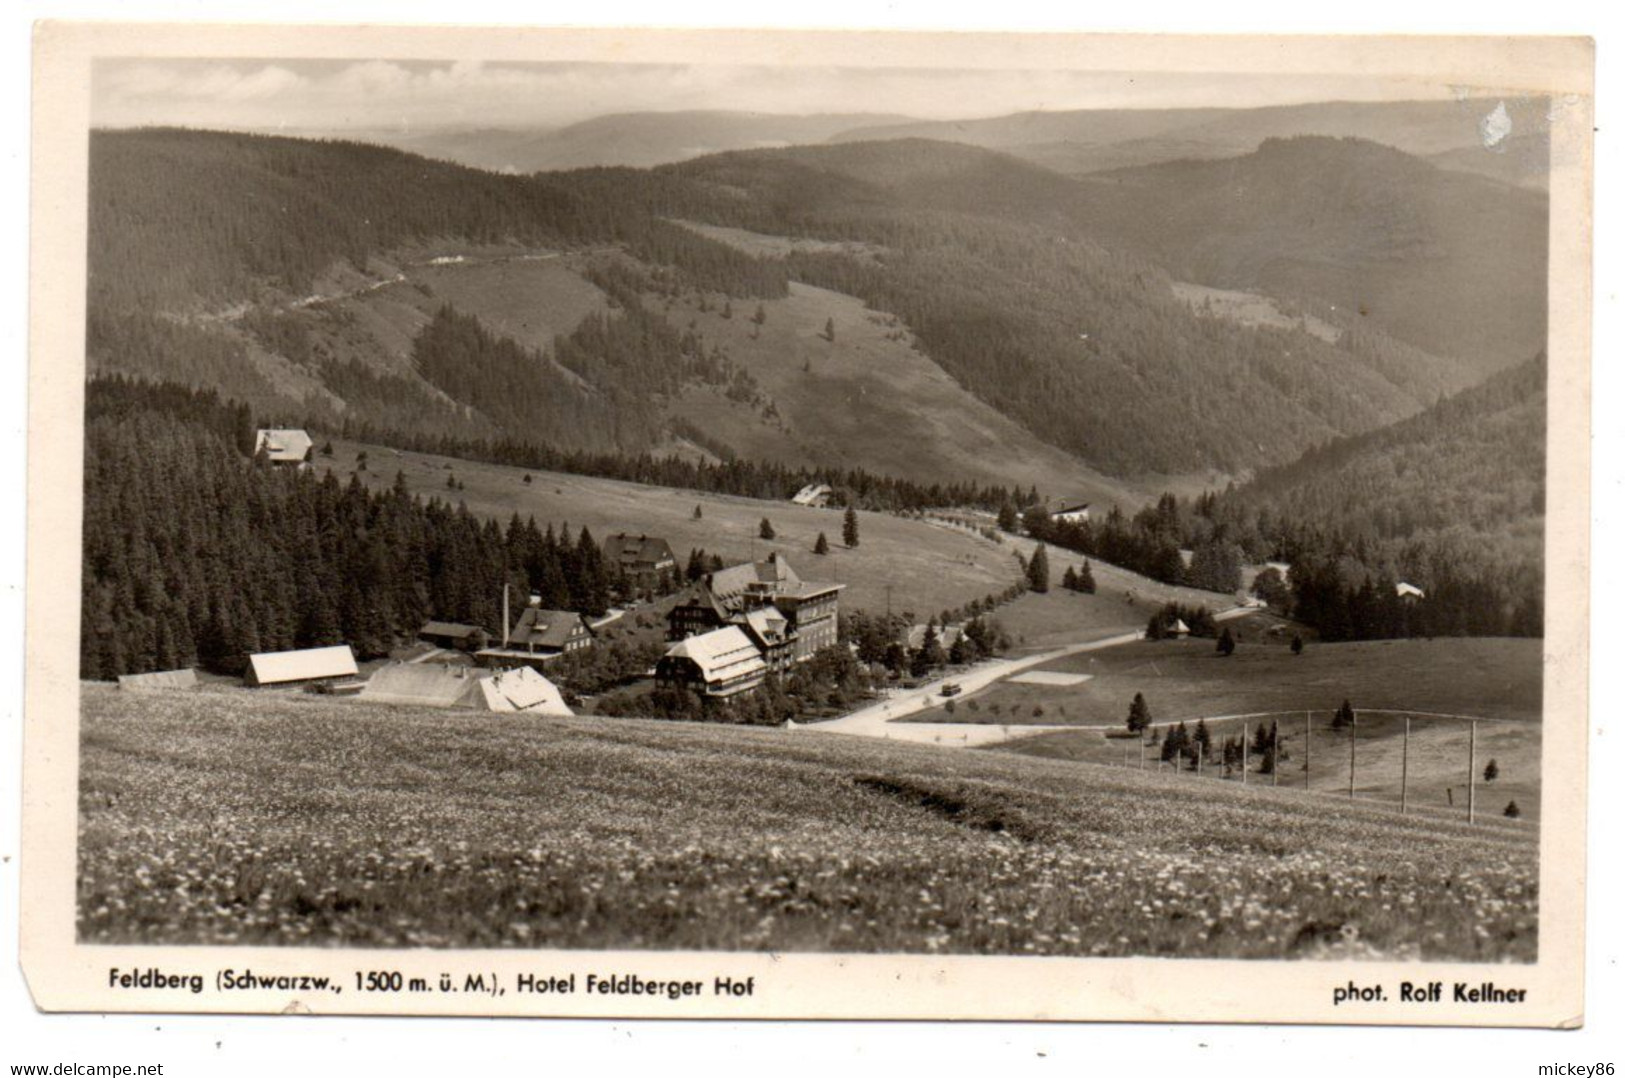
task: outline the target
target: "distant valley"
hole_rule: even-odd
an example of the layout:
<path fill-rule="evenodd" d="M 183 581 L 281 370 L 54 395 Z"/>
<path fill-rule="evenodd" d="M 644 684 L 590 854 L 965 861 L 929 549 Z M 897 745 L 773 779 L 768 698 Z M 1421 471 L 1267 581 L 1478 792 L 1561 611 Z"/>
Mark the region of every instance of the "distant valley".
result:
<path fill-rule="evenodd" d="M 92 137 L 91 368 L 214 388 L 278 419 L 384 438 L 392 429 L 450 440 L 525 440 L 573 450 L 750 459 L 794 468 L 857 469 L 924 482 L 992 483 L 1133 508 L 1167 487 L 1189 490 L 1286 463 L 1328 438 L 1379 429 L 1538 351 L 1544 332 L 1543 194 L 1454 172 L 1371 142 L 1296 138 L 1226 161 L 1164 164 L 1074 178 L 1002 152 L 930 139 L 856 140 L 849 117 L 805 117 L 800 136 L 830 144 L 728 152 L 649 169 L 611 168 L 508 177 L 360 144 L 175 131 L 101 132 Z M 726 114 L 695 114 L 669 126 L 672 139 L 706 131 L 769 135 Z M 1098 116 L 1100 131 L 1129 138 L 1148 117 Z M 987 142 L 1002 138 L 992 121 L 967 128 Z M 1045 118 L 1043 135 L 1078 118 Z"/>

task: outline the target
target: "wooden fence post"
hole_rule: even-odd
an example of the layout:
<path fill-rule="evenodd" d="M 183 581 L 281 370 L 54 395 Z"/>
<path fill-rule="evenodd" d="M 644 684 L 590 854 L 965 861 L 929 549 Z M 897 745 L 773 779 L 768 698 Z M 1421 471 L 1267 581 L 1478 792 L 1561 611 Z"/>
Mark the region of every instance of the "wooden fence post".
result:
<path fill-rule="evenodd" d="M 1278 742 L 1279 738 L 1278 724 L 1272 720 L 1271 753 L 1271 761 L 1272 767 L 1271 774 L 1271 786 L 1278 786 L 1279 771 L 1280 763 Z"/>
<path fill-rule="evenodd" d="M 1305 717 L 1305 787 L 1306 791 L 1310 789 L 1310 769 L 1311 759 L 1312 725 L 1311 712 L 1306 710 Z"/>
<path fill-rule="evenodd" d="M 1248 740 L 1248 730 L 1249 726 L 1248 722 L 1244 719 L 1242 733 L 1243 735 L 1241 749 L 1241 783 L 1246 786 L 1247 780 L 1248 758 L 1249 749 Z"/>
<path fill-rule="evenodd" d="M 1356 755 L 1356 733 L 1357 715 L 1351 714 L 1349 731 L 1350 741 L 1348 798 L 1353 799 L 1355 790 Z"/>
<path fill-rule="evenodd" d="M 1470 723 L 1468 782 L 1468 817 L 1470 825 L 1475 822 L 1475 782 L 1476 756 L 1476 719 Z"/>
<path fill-rule="evenodd" d="M 1408 808 L 1408 758 L 1411 729 L 1411 716 L 1406 715 L 1403 739 L 1402 758 L 1401 807 L 1402 815 L 1406 813 Z"/>

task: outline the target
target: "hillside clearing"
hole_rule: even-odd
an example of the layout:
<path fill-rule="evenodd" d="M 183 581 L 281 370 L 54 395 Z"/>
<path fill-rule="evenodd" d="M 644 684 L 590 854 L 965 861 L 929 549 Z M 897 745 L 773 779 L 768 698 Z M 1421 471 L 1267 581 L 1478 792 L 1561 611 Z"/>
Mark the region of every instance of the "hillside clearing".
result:
<path fill-rule="evenodd" d="M 314 464 L 348 482 L 360 451 L 368 452 L 368 471 L 359 473 L 373 489 L 386 487 L 400 470 L 413 493 L 466 504 L 472 513 L 506 525 L 514 514 L 575 532 L 585 525 L 599 541 L 616 532 L 661 536 L 668 541 L 681 561 L 696 547 L 735 563 L 779 551 L 803 577 L 843 583 L 842 608 L 886 609 L 888 585 L 896 610 L 917 609 L 922 619 L 1007 588 L 1020 577 L 1019 567 L 1009 548 L 973 534 L 883 513 L 859 512 L 860 546 L 849 550 L 841 544 L 842 512 L 771 501 L 641 485 L 622 481 L 485 464 L 455 458 L 335 441 L 333 457 L 318 455 Z M 821 556 L 811 553 L 820 531 L 830 539 L 830 554 Z M 770 519 L 777 537 L 770 542 L 759 538 L 760 521 Z M 447 490 L 448 477 L 454 477 L 464 489 Z"/>
<path fill-rule="evenodd" d="M 908 329 L 894 316 L 870 309 L 853 296 L 792 282 L 789 297 L 759 302 L 765 320 L 754 322 L 758 301 L 735 301 L 727 318 L 723 300 L 713 295 L 699 311 L 697 297 L 688 296 L 664 313 L 675 326 L 693 324 L 706 341 L 720 346 L 730 359 L 752 375 L 779 415 L 771 422 L 716 393 L 690 391 L 670 405 L 671 411 L 702 427 L 744 457 L 796 465 L 858 467 L 927 482 L 970 481 L 1039 488 L 1045 492 L 1132 508 L 1147 498 L 1147 491 L 1095 472 L 1078 459 L 1046 443 L 965 390 L 918 346 Z"/>
<path fill-rule="evenodd" d="M 1287 795 L 996 753 L 957 753 L 824 735 L 627 721 L 522 721 L 245 692 L 202 692 L 145 699 L 87 683 L 83 695 L 78 933 L 84 942 L 1076 954 L 1531 961 L 1537 952 L 1536 847 L 1528 828 L 1469 828 L 1350 805 L 1325 806 Z"/>

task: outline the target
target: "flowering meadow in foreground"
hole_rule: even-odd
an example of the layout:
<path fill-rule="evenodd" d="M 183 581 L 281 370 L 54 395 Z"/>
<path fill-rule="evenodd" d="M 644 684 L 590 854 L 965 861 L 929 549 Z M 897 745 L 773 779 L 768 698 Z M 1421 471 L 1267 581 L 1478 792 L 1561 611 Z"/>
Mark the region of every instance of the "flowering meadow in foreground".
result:
<path fill-rule="evenodd" d="M 558 721 L 374 706 L 326 698 L 225 691 L 145 697 L 84 685 L 77 925 L 86 942 L 610 948 L 1241 957 L 1350 957 L 1528 961 L 1536 957 L 1537 851 L 1532 829 L 1402 818 L 1385 809 L 1067 762 L 905 745 L 817 732 L 587 719 Z"/>

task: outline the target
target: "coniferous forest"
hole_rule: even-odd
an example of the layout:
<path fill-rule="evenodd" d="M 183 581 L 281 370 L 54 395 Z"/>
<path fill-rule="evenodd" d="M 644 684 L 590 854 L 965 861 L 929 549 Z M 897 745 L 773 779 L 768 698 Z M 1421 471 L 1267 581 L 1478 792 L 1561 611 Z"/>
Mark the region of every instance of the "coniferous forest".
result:
<path fill-rule="evenodd" d="M 81 655 L 82 676 L 93 679 L 192 665 L 237 675 L 252 652 L 349 643 L 362 658 L 380 656 L 429 617 L 498 626 L 504 582 L 519 594 L 536 593 L 547 606 L 600 615 L 622 580 L 603 561 L 591 533 L 564 534 L 515 518 L 505 529 L 438 500 L 423 502 L 399 488 L 370 493 L 359 483 L 270 466 L 251 457 L 255 427 L 246 406 L 224 403 L 212 393 L 119 380 L 96 380 L 87 389 Z"/>

